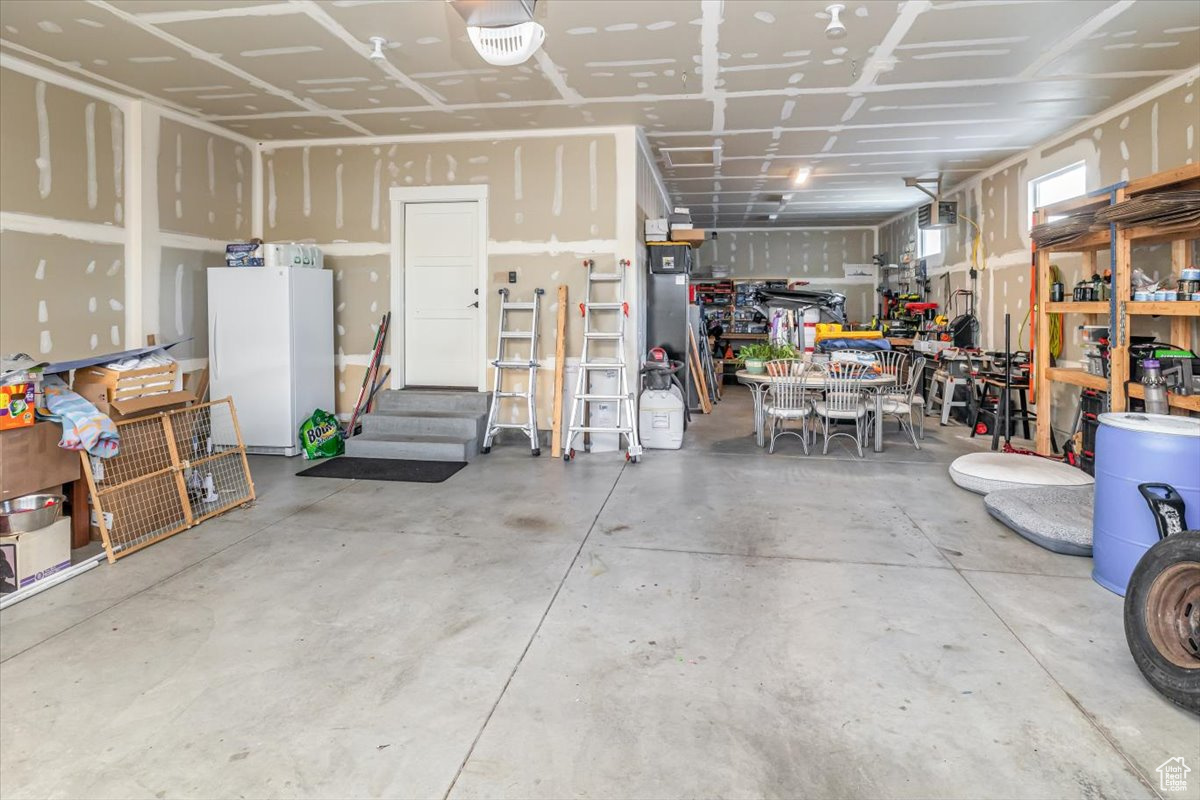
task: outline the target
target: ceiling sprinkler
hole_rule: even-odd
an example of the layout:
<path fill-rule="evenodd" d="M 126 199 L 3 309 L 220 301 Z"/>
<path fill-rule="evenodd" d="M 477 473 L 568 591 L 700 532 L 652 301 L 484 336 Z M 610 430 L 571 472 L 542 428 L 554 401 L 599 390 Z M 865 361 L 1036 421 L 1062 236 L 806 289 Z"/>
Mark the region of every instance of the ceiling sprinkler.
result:
<path fill-rule="evenodd" d="M 373 60 L 387 60 L 383 48 L 386 43 L 386 38 L 378 36 L 373 36 L 369 38 L 369 42 L 373 47 L 368 57 Z"/>
<path fill-rule="evenodd" d="M 830 20 L 825 30 L 827 37 L 831 39 L 839 39 L 845 37 L 847 33 L 847 29 L 840 19 L 840 13 L 845 9 L 845 5 L 840 3 L 835 3 L 827 7 L 826 11 L 830 16 Z"/>

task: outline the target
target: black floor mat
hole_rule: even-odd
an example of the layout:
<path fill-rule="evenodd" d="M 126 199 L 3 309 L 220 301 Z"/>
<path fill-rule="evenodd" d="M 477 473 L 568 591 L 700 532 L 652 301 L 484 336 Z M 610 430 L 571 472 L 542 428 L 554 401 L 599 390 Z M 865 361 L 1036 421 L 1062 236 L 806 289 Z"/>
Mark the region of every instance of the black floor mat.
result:
<path fill-rule="evenodd" d="M 466 462 L 454 462 L 368 458 L 341 456 L 320 463 L 296 474 L 306 477 L 333 478 L 365 480 L 431 483 L 441 483 L 466 466 Z"/>

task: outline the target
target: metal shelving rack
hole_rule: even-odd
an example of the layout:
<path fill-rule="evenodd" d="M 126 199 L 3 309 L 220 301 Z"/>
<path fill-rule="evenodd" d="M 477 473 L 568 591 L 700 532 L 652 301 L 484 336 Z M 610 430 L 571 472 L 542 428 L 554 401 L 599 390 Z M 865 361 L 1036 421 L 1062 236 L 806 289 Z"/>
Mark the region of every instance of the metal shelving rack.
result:
<path fill-rule="evenodd" d="M 1097 231 L 1063 244 L 1034 250 L 1037 284 L 1035 382 L 1037 417 L 1036 450 L 1043 453 L 1050 453 L 1051 382 L 1065 383 L 1108 392 L 1111 411 L 1125 411 L 1129 397 L 1142 399 L 1142 385 L 1130 382 L 1129 346 L 1131 325 L 1139 316 L 1171 316 L 1171 341 L 1179 346 L 1196 347 L 1193 323 L 1200 318 L 1200 302 L 1135 302 L 1131 300 L 1132 245 L 1171 243 L 1171 265 L 1175 273 L 1188 265 L 1188 243 L 1200 238 L 1200 225 L 1174 226 L 1143 225 L 1129 226 L 1111 225 L 1109 231 Z M 1094 375 L 1081 369 L 1050 366 L 1048 316 L 1052 314 L 1080 314 L 1093 321 L 1106 316 L 1110 323 L 1110 375 Z M 1041 224 L 1053 215 L 1096 209 L 1153 191 L 1200 188 L 1200 164 L 1192 164 L 1107 188 L 1089 196 L 1076 198 L 1040 208 L 1035 211 L 1035 224 Z M 1108 251 L 1112 275 L 1110 300 L 1093 302 L 1049 302 L 1052 253 L 1081 253 L 1085 275 L 1097 272 L 1097 254 Z M 1170 408 L 1185 412 L 1200 412 L 1200 395 L 1168 394 Z"/>
<path fill-rule="evenodd" d="M 741 284 L 772 282 L 787 282 L 794 280 L 786 277 L 766 277 L 762 278 L 734 279 L 727 278 L 723 279 L 696 281 L 697 292 L 704 291 L 700 286 L 714 286 L 718 284 L 730 284 L 729 301 L 727 306 L 709 305 L 710 309 L 719 310 L 723 315 L 727 313 L 731 328 L 737 317 L 737 311 L 748 307 L 737 305 L 738 287 Z M 733 341 L 767 341 L 770 332 L 750 333 L 737 333 L 727 330 L 721 338 Z"/>

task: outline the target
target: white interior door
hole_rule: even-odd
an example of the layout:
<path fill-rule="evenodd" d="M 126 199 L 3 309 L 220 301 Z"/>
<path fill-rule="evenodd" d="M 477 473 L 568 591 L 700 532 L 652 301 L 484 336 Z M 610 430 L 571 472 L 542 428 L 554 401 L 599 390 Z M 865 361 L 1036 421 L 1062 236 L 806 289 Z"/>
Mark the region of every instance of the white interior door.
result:
<path fill-rule="evenodd" d="M 404 204 L 405 385 L 413 386 L 478 387 L 480 370 L 479 335 L 483 300 L 479 283 L 479 204 L 475 202 L 432 202 Z"/>

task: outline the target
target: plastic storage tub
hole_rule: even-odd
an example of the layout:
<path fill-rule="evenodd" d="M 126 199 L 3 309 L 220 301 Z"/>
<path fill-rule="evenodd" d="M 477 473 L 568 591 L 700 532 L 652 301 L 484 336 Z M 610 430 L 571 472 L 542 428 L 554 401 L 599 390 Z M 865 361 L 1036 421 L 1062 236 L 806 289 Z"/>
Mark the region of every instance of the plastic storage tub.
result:
<path fill-rule="evenodd" d="M 1143 413 L 1104 413 L 1099 416 L 1095 463 L 1095 495 L 1093 533 L 1093 579 L 1102 586 L 1123 596 L 1132 572 L 1145 551 L 1158 540 L 1158 530 L 1153 514 L 1137 487 L 1143 483 L 1168 483 L 1183 496 L 1186 507 L 1186 529 L 1200 529 L 1200 419 Z"/>

